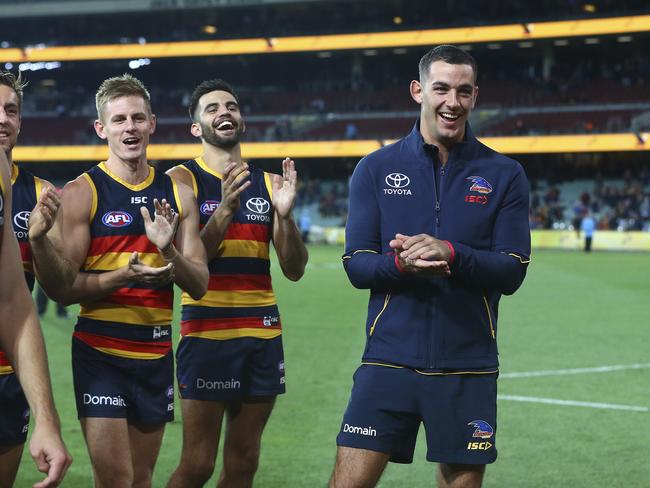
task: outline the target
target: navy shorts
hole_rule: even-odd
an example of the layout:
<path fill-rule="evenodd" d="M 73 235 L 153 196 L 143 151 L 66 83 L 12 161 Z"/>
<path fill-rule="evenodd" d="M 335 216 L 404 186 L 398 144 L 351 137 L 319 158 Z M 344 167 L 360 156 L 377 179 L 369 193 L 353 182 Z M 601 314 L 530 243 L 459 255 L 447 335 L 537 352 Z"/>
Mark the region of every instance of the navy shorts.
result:
<path fill-rule="evenodd" d="M 10 446 L 23 444 L 26 440 L 29 424 L 30 410 L 27 402 L 17 377 L 15 373 L 0 375 L 0 446 Z"/>
<path fill-rule="evenodd" d="M 420 423 L 424 424 L 426 432 L 428 461 L 451 464 L 488 464 L 496 461 L 496 385 L 497 373 L 483 374 L 463 374 L 425 375 L 407 368 L 397 368 L 369 365 L 361 365 L 354 374 L 354 383 L 350 399 L 337 440 L 337 445 L 370 450 L 390 454 L 392 462 L 411 464 Z"/>
<path fill-rule="evenodd" d="M 271 339 L 262 339 L 247 337 L 225 340 L 216 340 L 184 336 L 180 341 L 177 350 L 177 376 L 180 397 L 184 399 L 215 401 L 237 401 L 252 397 L 273 396 L 285 393 L 285 378 L 283 350 L 281 336 Z"/>
<path fill-rule="evenodd" d="M 94 349 L 77 338 L 72 339 L 72 361 L 74 385 L 78 417 L 125 418 L 129 421 L 145 424 L 157 424 L 172 421 L 174 417 L 173 356 L 171 349 L 163 358 L 153 360 L 124 358 L 110 355 Z"/>

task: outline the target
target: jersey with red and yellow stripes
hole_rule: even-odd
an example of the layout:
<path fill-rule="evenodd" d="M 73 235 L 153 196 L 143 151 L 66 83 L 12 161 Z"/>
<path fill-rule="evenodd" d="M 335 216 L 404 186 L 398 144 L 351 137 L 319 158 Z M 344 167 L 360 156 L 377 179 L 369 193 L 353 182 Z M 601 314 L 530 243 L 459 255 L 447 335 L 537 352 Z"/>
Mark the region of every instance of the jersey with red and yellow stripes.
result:
<path fill-rule="evenodd" d="M 2 177 L 0 175 L 0 252 L 2 246 L 4 234 L 4 204 L 5 184 Z M 3 375 L 13 373 L 13 369 L 9 363 L 4 352 L 0 350 L 0 375 Z"/>
<path fill-rule="evenodd" d="M 140 206 L 147 207 L 151 215 L 155 214 L 152 201 L 166 199 L 176 213 L 182 214 L 177 185 L 169 176 L 151 167 L 145 181 L 135 186 L 110 173 L 105 163 L 101 163 L 82 175 L 92 188 L 93 200 L 90 216 L 90 245 L 81 271 L 88 273 L 102 273 L 114 270 L 128 265 L 131 254 L 137 251 L 141 263 L 154 267 L 160 267 L 166 264 L 146 235 L 143 218 L 140 213 Z M 170 326 L 172 319 L 173 285 L 148 285 L 141 283 L 131 283 L 95 301 L 82 302 L 74 336 L 95 349 L 114 356 L 141 359 L 159 359 L 171 350 Z"/>
<path fill-rule="evenodd" d="M 210 279 L 206 295 L 199 300 L 194 300 L 184 292 L 182 299 L 181 335 L 217 340 L 224 340 L 245 337 L 271 339 L 281 335 L 281 321 L 271 282 L 269 248 L 272 237 L 273 216 L 271 175 L 257 168 L 249 166 L 251 184 L 240 196 L 241 204 L 228 227 L 223 241 L 219 246 L 216 257 L 209 262 Z M 190 173 L 200 213 L 200 226 L 204 227 L 221 201 L 221 175 L 208 167 L 201 157 L 178 166 Z"/>

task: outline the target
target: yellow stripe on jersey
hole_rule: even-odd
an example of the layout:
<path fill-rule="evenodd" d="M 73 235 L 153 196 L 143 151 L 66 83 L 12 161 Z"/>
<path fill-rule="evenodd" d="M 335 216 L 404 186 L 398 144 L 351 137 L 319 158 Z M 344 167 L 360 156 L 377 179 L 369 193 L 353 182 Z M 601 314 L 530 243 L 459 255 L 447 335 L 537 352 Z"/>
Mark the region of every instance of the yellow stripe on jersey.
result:
<path fill-rule="evenodd" d="M 216 330 L 190 333 L 182 337 L 196 337 L 217 340 L 221 340 L 234 339 L 244 337 L 251 337 L 265 339 L 272 339 L 281 335 L 281 330 L 275 329 L 242 328 L 238 329 L 234 329 Z"/>
<path fill-rule="evenodd" d="M 114 180 L 127 188 L 133 191 L 140 191 L 150 186 L 154 179 L 155 175 L 154 169 L 150 166 L 148 166 L 149 173 L 144 181 L 138 184 L 132 184 L 112 173 L 108 168 L 105 161 L 103 161 L 97 166 Z"/>
<path fill-rule="evenodd" d="M 6 366 L 0 366 L 0 375 L 5 375 L 13 373 L 14 371 L 12 367 L 13 366 L 8 365 Z"/>
<path fill-rule="evenodd" d="M 95 185 L 90 175 L 86 173 L 81 174 L 86 180 L 91 188 L 92 196 L 92 201 L 89 218 L 89 222 L 92 223 L 96 213 L 98 204 L 98 199 L 97 190 Z"/>
<path fill-rule="evenodd" d="M 106 271 L 114 270 L 128 265 L 131 254 L 131 252 L 108 252 L 101 255 L 93 256 L 88 256 L 84 264 L 84 270 Z M 146 253 L 140 252 L 138 254 L 141 263 L 152 267 L 161 267 L 166 265 L 163 259 L 158 253 Z"/>
<path fill-rule="evenodd" d="M 272 290 L 254 290 L 232 291 L 208 291 L 199 301 L 195 301 L 185 294 L 183 294 L 182 305 L 196 305 L 206 307 L 256 307 L 271 306 L 276 304 L 276 298 Z"/>
<path fill-rule="evenodd" d="M 89 319 L 138 325 L 161 326 L 170 324 L 172 320 L 172 313 L 171 309 L 162 309 L 150 307 L 141 307 L 121 304 L 107 303 L 98 301 L 87 304 L 81 304 L 81 308 L 79 313 L 79 317 L 84 317 Z"/>
<path fill-rule="evenodd" d="M 249 240 L 229 240 L 224 240 L 218 251 L 217 256 L 220 257 L 231 257 L 250 258 L 269 259 L 269 243 Z"/>
<path fill-rule="evenodd" d="M 190 175 L 192 183 L 192 187 L 195 198 L 198 198 L 198 187 L 194 173 L 188 168 L 182 164 L 177 166 L 177 168 L 184 170 Z"/>
<path fill-rule="evenodd" d="M 110 355 L 115 356 L 132 359 L 158 359 L 163 357 L 164 355 L 159 354 L 155 353 L 148 353 L 128 351 L 119 349 L 108 348 L 104 347 L 93 347 L 95 349 Z"/>
<path fill-rule="evenodd" d="M 273 195 L 273 190 L 271 177 L 273 176 L 270 173 L 264 172 L 264 179 L 266 188 L 271 199 L 272 199 Z"/>
<path fill-rule="evenodd" d="M 17 179 L 20 171 L 19 167 L 14 163 L 12 164 L 11 173 L 11 184 L 13 185 Z"/>
<path fill-rule="evenodd" d="M 37 177 L 34 177 L 35 189 L 35 195 L 37 203 L 39 199 L 43 188 L 44 187 L 43 182 L 45 181 Z"/>
<path fill-rule="evenodd" d="M 195 159 L 195 160 L 200 167 L 205 171 L 210 174 L 220 179 L 223 179 L 223 174 L 216 171 L 209 167 L 205 162 L 202 157 L 199 157 Z"/>
<path fill-rule="evenodd" d="M 178 209 L 179 216 L 179 220 L 183 218 L 183 212 L 181 200 L 178 189 L 178 184 L 176 180 L 170 177 L 171 181 L 174 195 Z"/>

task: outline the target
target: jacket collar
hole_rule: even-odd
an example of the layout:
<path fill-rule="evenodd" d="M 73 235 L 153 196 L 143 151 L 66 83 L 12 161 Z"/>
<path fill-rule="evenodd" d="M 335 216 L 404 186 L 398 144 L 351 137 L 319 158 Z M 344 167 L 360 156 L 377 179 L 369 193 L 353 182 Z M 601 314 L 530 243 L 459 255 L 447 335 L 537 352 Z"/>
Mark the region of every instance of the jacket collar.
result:
<path fill-rule="evenodd" d="M 481 145 L 474 135 L 468 121 L 465 126 L 465 134 L 462 141 L 453 146 L 449 155 L 449 162 L 460 162 L 469 160 L 475 157 Z M 409 135 L 406 136 L 405 141 L 407 145 L 417 157 L 418 161 L 424 161 L 429 164 L 431 156 L 437 156 L 438 148 L 434 145 L 426 143 L 423 138 L 420 131 L 420 119 L 418 118 L 415 123 L 413 128 Z"/>

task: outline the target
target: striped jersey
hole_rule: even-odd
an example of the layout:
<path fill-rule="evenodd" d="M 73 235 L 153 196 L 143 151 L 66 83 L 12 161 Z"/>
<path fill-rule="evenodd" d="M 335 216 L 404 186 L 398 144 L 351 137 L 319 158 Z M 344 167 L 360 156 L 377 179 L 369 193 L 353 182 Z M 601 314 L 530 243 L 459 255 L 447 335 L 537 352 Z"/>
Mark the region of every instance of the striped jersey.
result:
<path fill-rule="evenodd" d="M 35 206 L 44 185 L 42 180 L 25 170 L 20 168 L 14 164 L 12 167 L 12 174 L 11 178 L 12 186 L 12 211 L 13 227 L 14 233 L 19 244 L 21 257 L 26 280 L 30 290 L 33 290 L 35 281 L 32 253 L 28 233 L 28 225 L 31 212 Z"/>
<path fill-rule="evenodd" d="M 12 187 L 12 221 L 14 233 L 19 245 L 22 263 L 27 284 L 30 290 L 33 290 L 35 279 L 33 267 L 32 254 L 28 236 L 28 224 L 30 214 L 36 203 L 42 187 L 42 180 L 12 163 L 11 183 Z M 4 352 L 0 348 L 0 375 L 13 373 L 13 369 L 8 360 Z"/>
<path fill-rule="evenodd" d="M 249 166 L 251 184 L 240 196 L 240 206 L 228 227 L 223 241 L 219 246 L 216 257 L 208 263 L 210 276 L 207 294 L 199 300 L 194 300 L 184 292 L 182 299 L 181 335 L 217 340 L 224 340 L 243 337 L 270 339 L 281 336 L 281 321 L 271 281 L 269 251 L 272 236 L 273 216 L 271 175 L 257 168 Z M 221 175 L 209 168 L 201 157 L 178 166 L 190 173 L 200 213 L 200 228 L 206 225 L 210 217 L 221 201 Z"/>
<path fill-rule="evenodd" d="M 166 199 L 175 212 L 182 213 L 177 184 L 167 175 L 151 167 L 147 178 L 141 184 L 133 185 L 110 173 L 104 161 L 82 175 L 92 188 L 93 199 L 89 220 L 91 237 L 86 259 L 80 271 L 91 273 L 101 273 L 111 271 L 128 265 L 131 254 L 138 251 L 140 263 L 154 267 L 160 267 L 166 264 L 145 233 L 144 221 L 140 213 L 140 206 L 147 207 L 152 217 L 154 213 L 153 199 Z M 173 301 L 173 284 L 161 285 L 149 285 L 141 283 L 131 283 L 95 301 L 82 302 L 74 336 L 95 349 L 114 356 L 141 359 L 156 359 L 162 357 L 171 350 L 171 326 Z"/>

